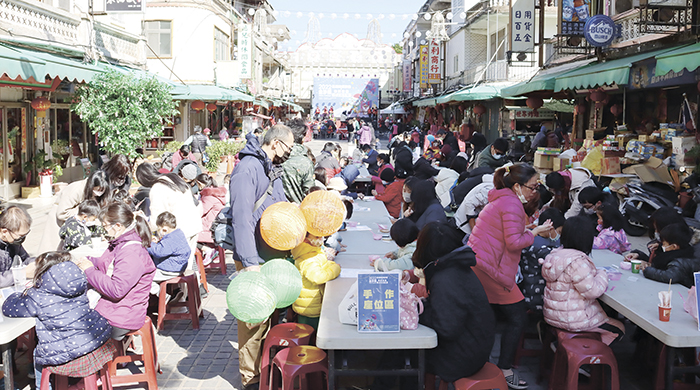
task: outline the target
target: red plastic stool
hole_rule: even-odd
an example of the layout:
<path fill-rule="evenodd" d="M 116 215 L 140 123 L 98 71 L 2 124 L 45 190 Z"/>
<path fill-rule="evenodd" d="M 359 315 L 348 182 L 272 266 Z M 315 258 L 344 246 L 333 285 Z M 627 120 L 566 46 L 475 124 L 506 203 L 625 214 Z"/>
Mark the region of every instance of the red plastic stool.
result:
<path fill-rule="evenodd" d="M 198 270 L 200 274 L 200 282 L 203 286 L 205 290 L 205 291 L 209 292 L 208 286 L 205 269 L 203 262 L 203 258 L 201 250 L 197 248 L 195 252 L 195 260 L 197 264 Z"/>
<path fill-rule="evenodd" d="M 50 376 L 55 375 L 55 390 L 83 389 L 88 390 L 98 390 L 97 379 L 100 378 L 102 382 L 101 386 L 102 390 L 111 390 L 112 388 L 109 375 L 108 374 L 108 367 L 106 364 L 102 369 L 82 379 L 77 385 L 71 386 L 68 385 L 68 377 L 52 373 L 48 367 L 44 367 L 42 371 L 40 390 L 48 390 L 50 387 Z"/>
<path fill-rule="evenodd" d="M 563 340 L 559 345 L 557 351 L 558 358 L 560 356 L 566 360 L 560 361 L 566 365 L 565 367 L 562 363 L 561 369 L 557 369 L 558 373 L 553 371 L 553 379 L 550 383 L 550 389 L 578 389 L 579 369 L 582 365 L 590 365 L 594 366 L 609 365 L 611 371 L 610 386 L 611 390 L 619 390 L 619 380 L 618 369 L 616 359 L 611 349 L 605 344 L 600 341 L 588 338 L 574 338 Z M 591 383 L 595 383 L 596 375 L 591 377 Z M 605 386 L 602 381 L 597 388 L 604 388 Z M 600 375 L 600 379 L 603 380 L 603 375 Z"/>
<path fill-rule="evenodd" d="M 263 389 L 267 389 L 269 385 L 270 362 L 280 350 L 284 349 L 290 346 L 308 345 L 314 330 L 310 325 L 294 323 L 283 323 L 273 327 L 268 333 L 264 343 L 261 368 L 260 382 Z"/>
<path fill-rule="evenodd" d="M 203 317 L 203 309 L 201 303 L 201 298 L 196 276 L 193 272 L 188 270 L 184 276 L 175 277 L 160 283 L 159 304 L 158 310 L 157 329 L 162 330 L 164 321 L 176 319 L 191 319 L 193 329 L 199 329 L 199 316 Z M 167 297 L 166 290 L 169 285 L 180 285 L 185 283 L 187 290 L 187 298 L 185 302 L 174 302 L 170 303 L 166 302 Z M 187 307 L 187 313 L 171 313 L 169 310 L 178 307 Z"/>
<path fill-rule="evenodd" d="M 489 362 L 487 362 L 481 370 L 475 374 L 467 378 L 462 378 L 452 383 L 454 384 L 455 390 L 482 390 L 491 389 L 508 390 L 508 386 L 501 369 L 494 364 Z M 435 380 L 435 375 L 431 374 L 426 374 L 425 390 L 434 390 Z M 440 379 L 439 390 L 448 390 L 448 383 Z"/>
<path fill-rule="evenodd" d="M 556 353 L 552 351 L 550 344 L 556 340 L 558 346 L 564 341 L 578 338 L 591 339 L 600 341 L 601 337 L 600 333 L 594 332 L 572 332 L 552 327 L 546 335 L 543 344 L 543 353 L 540 368 L 540 373 L 538 379 L 538 383 L 544 376 L 544 372 L 548 362 L 552 362 L 550 375 L 549 386 L 550 390 L 558 389 L 564 384 L 560 382 L 563 378 L 556 375 L 563 373 L 566 368 L 566 356 L 562 353 L 561 355 L 558 348 Z M 557 380 L 559 380 L 558 387 L 553 386 Z"/>
<path fill-rule="evenodd" d="M 292 346 L 277 353 L 272 362 L 270 377 L 270 390 L 294 390 L 296 379 L 299 379 L 299 390 L 309 389 L 320 390 L 320 388 L 315 382 L 311 385 L 309 375 L 320 373 L 324 375 L 323 382 L 327 390 L 328 367 L 327 356 L 325 352 L 317 347 L 309 346 Z M 276 383 L 281 379 L 281 384 Z M 281 378 L 277 373 L 281 373 Z"/>
<path fill-rule="evenodd" d="M 218 269 L 223 276 L 227 274 L 225 251 L 222 247 L 211 243 L 205 242 L 198 242 L 198 243 L 206 246 L 212 248 L 218 252 L 215 260 L 208 264 L 203 266 L 206 269 Z M 202 256 L 201 251 L 199 251 L 201 256 Z"/>
<path fill-rule="evenodd" d="M 128 345 L 133 342 L 133 336 L 140 336 L 143 350 L 143 354 L 133 354 L 127 355 L 124 351 L 125 349 L 121 342 L 115 340 L 119 351 L 121 347 L 122 354 L 109 363 L 109 374 L 112 385 L 147 382 L 147 390 L 158 390 L 156 374 L 161 372 L 157 362 L 158 356 L 157 357 L 156 343 L 153 329 L 153 325 L 150 318 L 146 317 L 145 323 L 140 329 L 127 334 L 124 344 Z M 144 372 L 140 372 L 136 374 L 117 375 L 117 368 L 120 363 L 131 363 L 137 361 L 143 362 L 143 366 Z"/>

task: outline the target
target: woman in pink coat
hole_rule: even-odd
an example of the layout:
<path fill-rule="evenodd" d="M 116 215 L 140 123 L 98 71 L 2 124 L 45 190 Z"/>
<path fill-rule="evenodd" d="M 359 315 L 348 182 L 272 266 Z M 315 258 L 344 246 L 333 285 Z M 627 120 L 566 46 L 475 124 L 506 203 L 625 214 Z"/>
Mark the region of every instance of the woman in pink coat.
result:
<path fill-rule="evenodd" d="M 359 145 L 370 145 L 372 140 L 372 132 L 369 126 L 364 122 L 362 122 L 362 126 L 359 130 L 358 132 L 359 138 Z"/>
<path fill-rule="evenodd" d="M 608 288 L 608 276 L 605 270 L 598 270 L 588 255 L 591 251 L 595 234 L 588 218 L 577 216 L 566 220 L 562 230 L 561 241 L 563 248 L 555 249 L 543 260 L 539 260 L 542 264 L 542 275 L 546 282 L 544 294 L 544 317 L 546 322 L 554 327 L 573 332 L 600 332 L 602 341 L 608 345 L 624 336 L 624 325 L 619 321 L 608 317 L 597 300 Z"/>
<path fill-rule="evenodd" d="M 226 188 L 217 186 L 213 178 L 207 174 L 201 174 L 196 178 L 196 182 L 200 190 L 202 209 L 202 230 L 199 234 L 197 242 L 203 243 L 208 243 L 213 244 L 212 235 L 210 229 L 212 224 L 216 217 L 226 204 Z"/>
<path fill-rule="evenodd" d="M 507 326 L 502 335 L 498 366 L 502 370 L 511 389 L 526 389 L 527 385 L 512 368 L 512 364 L 520 337 L 527 322 L 527 307 L 522 294 L 515 281 L 519 265 L 521 250 L 533 244 L 535 236 L 553 228 L 550 220 L 532 230 L 527 230 L 528 216 L 526 209 L 534 211 L 532 206 L 538 203 L 538 175 L 534 168 L 526 164 L 517 164 L 508 167 L 500 168 L 494 174 L 494 189 L 488 193 L 488 203 L 478 217 L 468 243 L 476 254 L 477 264 L 473 269 L 484 287 L 491 306 L 506 318 Z"/>

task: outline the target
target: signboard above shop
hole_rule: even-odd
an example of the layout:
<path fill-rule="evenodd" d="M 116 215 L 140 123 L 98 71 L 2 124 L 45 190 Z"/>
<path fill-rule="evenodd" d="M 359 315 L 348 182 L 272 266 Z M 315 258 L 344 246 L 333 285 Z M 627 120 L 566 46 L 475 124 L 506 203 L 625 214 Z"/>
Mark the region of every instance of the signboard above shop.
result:
<path fill-rule="evenodd" d="M 554 111 L 546 109 L 541 108 L 535 111 L 529 108 L 523 107 L 508 106 L 506 107 L 509 111 L 509 120 L 553 120 L 555 116 Z"/>
<path fill-rule="evenodd" d="M 656 76 L 655 72 L 656 62 L 655 58 L 642 62 L 633 64 L 631 68 L 628 85 L 629 89 L 653 88 L 657 88 L 689 84 L 695 84 L 698 71 L 690 72 L 685 68 L 678 72 L 672 70 L 667 74 L 660 76 Z"/>
<path fill-rule="evenodd" d="M 144 5 L 145 1 L 139 0 L 106 0 L 105 5 L 105 11 L 110 12 L 144 12 Z"/>
<path fill-rule="evenodd" d="M 518 53 L 533 53 L 535 40 L 535 4 L 534 0 L 511 0 L 511 13 L 510 17 L 511 51 Z"/>

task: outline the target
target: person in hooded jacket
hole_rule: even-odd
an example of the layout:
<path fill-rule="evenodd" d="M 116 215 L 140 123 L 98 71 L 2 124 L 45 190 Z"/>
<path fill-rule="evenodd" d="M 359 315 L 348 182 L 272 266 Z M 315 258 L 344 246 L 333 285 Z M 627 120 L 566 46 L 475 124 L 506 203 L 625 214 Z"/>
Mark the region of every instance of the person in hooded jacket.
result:
<path fill-rule="evenodd" d="M 601 341 L 608 345 L 620 339 L 624 334 L 624 325 L 618 320 L 609 318 L 596 299 L 606 292 L 608 285 L 608 275 L 604 269 L 597 269 L 589 256 L 592 249 L 595 231 L 582 215 L 567 219 L 562 229 L 561 240 L 562 247 L 552 251 L 542 262 L 542 275 L 546 282 L 544 294 L 544 317 L 546 322 L 552 326 L 572 332 L 596 332 L 601 334 Z"/>
<path fill-rule="evenodd" d="M 520 337 L 527 322 L 527 307 L 522 293 L 515 282 L 520 260 L 521 250 L 533 244 L 535 235 L 552 228 L 552 222 L 548 221 L 532 230 L 525 228 L 529 224 L 527 208 L 530 212 L 533 204 L 538 204 L 538 174 L 532 166 L 525 164 L 517 164 L 496 170 L 494 177 L 494 189 L 489 192 L 488 197 L 489 202 L 481 212 L 469 237 L 468 244 L 476 253 L 477 263 L 474 271 L 484 287 L 492 307 L 505 316 L 507 324 L 501 339 L 501 348 L 498 365 L 502 370 L 511 389 L 526 389 L 527 385 L 512 368 L 513 361 Z"/>
<path fill-rule="evenodd" d="M 233 255 L 237 269 L 257 270 L 263 261 L 287 256 L 272 249 L 265 243 L 260 234 L 259 221 L 265 209 L 274 203 L 287 201 L 281 178 L 283 171 L 280 165 L 289 158 L 294 138 L 291 129 L 283 125 L 275 125 L 266 132 L 261 144 L 260 140 L 253 135 L 246 135 L 247 144 L 239 153 L 240 161 L 233 170 L 230 181 L 230 211 L 228 216 L 231 220 L 235 245 Z M 262 352 L 262 341 L 269 327 L 269 320 L 259 324 L 247 324 L 238 320 L 239 368 L 243 389 L 257 388 L 260 378 L 260 360 Z M 261 205 L 256 210 L 255 203 L 264 197 Z"/>
<path fill-rule="evenodd" d="M 117 349 L 108 341 L 112 332 L 112 328 L 107 320 L 96 311 L 90 308 L 87 295 L 88 281 L 77 265 L 71 262 L 71 255 L 67 252 L 46 252 L 36 259 L 37 268 L 33 280 L 33 286 L 22 292 L 13 293 L 4 302 L 2 308 L 3 314 L 8 317 L 36 317 L 36 331 L 39 342 L 34 351 L 34 370 L 37 390 L 41 387 L 41 369 L 47 366 L 52 373 L 76 377 L 85 377 L 97 371 L 114 358 Z"/>
<path fill-rule="evenodd" d="M 419 319 L 420 323 L 433 329 L 437 333 L 438 341 L 437 347 L 426 351 L 426 372 L 436 375 L 446 382 L 453 382 L 461 378 L 472 376 L 480 370 L 488 360 L 494 342 L 496 322 L 485 291 L 479 279 L 472 270 L 477 261 L 474 252 L 467 246 L 462 246 L 460 233 L 446 223 L 433 222 L 426 225 L 419 234 L 415 251 L 413 255 L 413 263 L 417 269 L 422 269 L 429 294 L 424 304 L 424 310 Z"/>
<path fill-rule="evenodd" d="M 418 179 L 422 180 L 426 180 L 430 179 L 434 177 L 439 174 L 439 169 L 435 168 L 429 161 L 422 157 L 421 157 L 414 163 L 413 168 L 414 176 Z"/>
<path fill-rule="evenodd" d="M 134 214 L 126 204 L 114 202 L 101 211 L 100 219 L 109 238 L 109 247 L 100 257 L 83 257 L 75 262 L 85 274 L 89 283 L 101 296 L 95 309 L 112 324 L 112 339 L 121 340 L 128 333 L 139 329 L 144 325 L 151 287 L 156 268 L 146 249 L 151 243 L 151 231 L 147 222 L 142 216 Z"/>
<path fill-rule="evenodd" d="M 392 151 L 392 155 L 394 156 L 394 168 L 396 176 L 408 177 L 413 176 L 414 172 L 413 167 L 413 153 L 411 149 L 405 141 L 400 141 L 394 148 Z"/>
<path fill-rule="evenodd" d="M 588 169 L 581 167 L 567 169 L 559 172 L 549 173 L 546 177 L 546 185 L 553 194 L 552 206 L 557 207 L 565 213 L 565 218 L 569 218 L 578 215 L 583 208 L 578 198 L 580 191 L 585 188 L 595 186 L 592 173 Z"/>
<path fill-rule="evenodd" d="M 327 142 L 324 147 L 317 159 L 315 167 L 318 168 L 322 168 L 326 170 L 327 180 L 329 180 L 336 175 L 341 172 L 341 167 L 338 158 L 339 158 L 337 148 L 334 142 Z"/>
<path fill-rule="evenodd" d="M 425 180 L 415 180 L 410 183 L 411 187 L 410 199 L 411 205 L 404 213 L 404 217 L 411 219 L 415 223 L 419 230 L 431 222 L 446 222 L 446 216 L 444 210 L 437 197 L 435 191 L 435 187 L 432 182 Z"/>

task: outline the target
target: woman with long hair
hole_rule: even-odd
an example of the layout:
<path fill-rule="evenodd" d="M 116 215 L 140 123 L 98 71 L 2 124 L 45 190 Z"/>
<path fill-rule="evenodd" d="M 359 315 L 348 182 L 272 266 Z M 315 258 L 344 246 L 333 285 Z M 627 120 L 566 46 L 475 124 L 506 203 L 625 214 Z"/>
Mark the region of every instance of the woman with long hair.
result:
<path fill-rule="evenodd" d="M 135 215 L 127 205 L 115 202 L 103 209 L 100 215 L 100 219 L 107 233 L 106 237 L 110 240 L 108 248 L 101 257 L 83 257 L 75 262 L 84 271 L 89 283 L 101 296 L 95 309 L 112 324 L 112 338 L 120 340 L 129 332 L 140 329 L 144 325 L 151 286 L 156 268 L 146 249 L 151 244 L 151 230 L 146 220 L 140 215 Z"/>
<path fill-rule="evenodd" d="M 535 204 L 538 196 L 538 174 L 532 166 L 525 164 L 517 164 L 496 170 L 494 177 L 494 189 L 489 192 L 488 197 L 489 202 L 480 213 L 467 243 L 476 253 L 476 265 L 473 269 L 484 287 L 490 304 L 506 318 L 507 325 L 502 335 L 498 366 L 503 372 L 511 389 L 526 389 L 527 385 L 512 368 L 513 361 L 519 339 L 527 322 L 527 307 L 522 293 L 515 283 L 521 251 L 533 244 L 535 235 L 552 229 L 552 222 L 548 221 L 532 230 L 527 229 L 528 222 L 528 205 Z"/>
<path fill-rule="evenodd" d="M 415 222 L 419 230 L 431 222 L 446 222 L 446 215 L 435 193 L 435 187 L 433 183 L 427 180 L 416 180 L 411 183 L 412 191 L 410 197 L 411 201 L 411 205 L 405 214 L 403 215 Z"/>
<path fill-rule="evenodd" d="M 140 185 L 134 197 L 134 200 L 137 206 L 137 209 L 143 211 L 147 217 L 151 217 L 150 208 L 150 191 L 152 187 L 160 177 L 161 175 L 153 165 L 147 162 L 142 162 L 137 168 L 135 174 L 136 179 Z"/>
<path fill-rule="evenodd" d="M 102 170 L 106 173 L 109 181 L 111 190 L 119 189 L 128 191 L 131 185 L 131 165 L 128 158 L 120 153 L 112 157 L 109 161 L 102 166 Z"/>
<path fill-rule="evenodd" d="M 71 183 L 60 191 L 57 197 L 56 202 L 49 212 L 47 222 L 45 226 L 42 240 L 40 244 L 38 252 L 42 253 L 60 249 L 59 229 L 67 219 L 76 215 L 78 211 L 78 207 L 84 200 L 95 200 L 102 208 L 109 203 L 111 192 L 107 175 L 103 170 L 98 170 L 91 173 L 88 178 Z"/>

